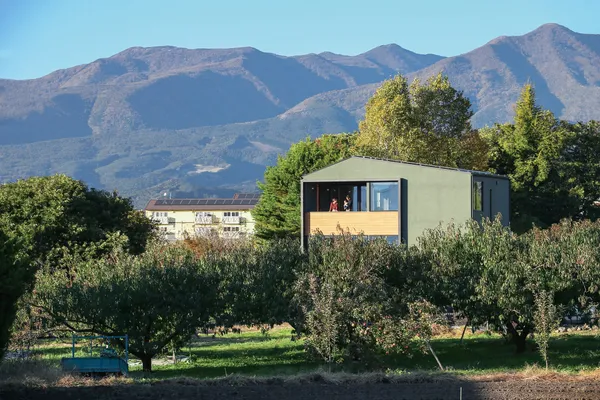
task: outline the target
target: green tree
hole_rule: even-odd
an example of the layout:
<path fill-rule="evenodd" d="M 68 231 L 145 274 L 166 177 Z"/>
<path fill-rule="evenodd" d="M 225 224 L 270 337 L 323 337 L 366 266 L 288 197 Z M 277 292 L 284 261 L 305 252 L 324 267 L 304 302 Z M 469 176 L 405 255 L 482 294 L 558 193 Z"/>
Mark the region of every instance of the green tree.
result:
<path fill-rule="evenodd" d="M 600 208 L 595 204 L 600 198 L 600 121 L 590 121 L 586 123 L 569 123 L 561 122 L 564 129 L 569 131 L 568 139 L 562 152 L 561 177 L 564 185 L 568 186 L 571 197 L 576 199 L 576 204 L 570 211 L 571 215 L 561 216 L 577 219 L 582 218 L 596 220 L 600 217 Z"/>
<path fill-rule="evenodd" d="M 154 225 L 142 212 L 134 210 L 130 199 L 120 197 L 115 193 L 110 193 L 89 188 L 83 183 L 64 175 L 55 175 L 44 177 L 33 177 L 0 186 L 0 225 L 10 241 L 17 244 L 18 257 L 29 259 L 32 266 L 36 268 L 43 265 L 52 271 L 57 270 L 66 271 L 70 275 L 74 275 L 74 260 L 84 259 L 94 259 L 110 252 L 114 247 L 124 245 L 131 253 L 139 253 L 143 251 L 149 238 L 153 235 Z M 12 330 L 18 334 L 23 330 L 33 333 L 31 326 L 41 326 L 47 322 L 39 319 L 28 307 L 29 294 L 25 293 L 20 302 L 19 317 Z M 113 240 L 116 233 L 120 233 L 119 240 Z"/>
<path fill-rule="evenodd" d="M 267 167 L 264 178 L 264 182 L 259 182 L 258 186 L 262 191 L 262 196 L 252 213 L 255 223 L 255 233 L 258 238 L 263 239 L 284 238 L 288 237 L 299 238 L 300 232 L 300 183 L 302 176 L 351 156 L 351 149 L 354 142 L 354 134 L 338 134 L 336 135 L 325 135 L 313 140 L 309 138 L 292 145 L 288 152 L 283 156 L 279 156 L 275 166 Z"/>
<path fill-rule="evenodd" d="M 37 262 L 56 268 L 62 267 L 64 255 L 77 253 L 81 255 L 95 256 L 112 250 L 103 245 L 107 236 L 116 231 L 127 237 L 127 249 L 133 253 L 141 253 L 153 231 L 153 224 L 139 211 L 134 210 L 130 199 L 121 197 L 116 194 L 90 189 L 83 183 L 64 175 L 55 175 L 44 177 L 34 177 L 0 186 L 0 223 L 9 237 L 20 238 L 21 251 Z"/>
<path fill-rule="evenodd" d="M 278 239 L 270 240 L 262 246 L 255 246 L 251 241 L 241 240 L 236 241 L 215 237 L 202 237 L 186 240 L 185 245 L 194 251 L 198 257 L 208 260 L 219 274 L 220 278 L 218 291 L 222 305 L 220 314 L 213 316 L 214 324 L 228 328 L 234 325 L 251 325 L 265 327 L 287 322 L 300 333 L 302 322 L 296 306 L 293 302 L 293 286 L 298 273 L 302 270 L 306 255 L 302 253 L 297 241 L 292 239 Z"/>
<path fill-rule="evenodd" d="M 19 299 L 31 286 L 35 273 L 35 268 L 27 259 L 19 258 L 16 245 L 14 240 L 8 239 L 0 228 L 0 361 L 2 360 L 8 344 L 10 336 L 11 327 L 16 315 L 17 309 L 17 303 Z"/>
<path fill-rule="evenodd" d="M 477 322 L 489 322 L 508 337 L 515 345 L 518 352 L 525 352 L 527 339 L 534 330 L 536 309 L 535 298 L 538 293 L 552 293 L 555 306 L 559 308 L 578 306 L 581 310 L 597 299 L 599 275 L 596 267 L 600 261 L 600 251 L 597 245 L 600 241 L 600 223 L 587 221 L 576 222 L 565 220 L 544 230 L 536 228 L 519 237 L 498 221 L 485 221 L 481 226 L 475 222 L 469 222 L 460 229 L 440 227 L 435 229 L 422 241 L 424 258 L 431 264 L 429 279 L 433 282 L 431 290 L 438 293 L 437 301 L 439 306 L 451 305 Z"/>
<path fill-rule="evenodd" d="M 296 299 L 304 314 L 308 350 L 329 362 L 347 359 L 359 359 L 364 362 L 383 361 L 382 357 L 391 353 L 410 355 L 415 350 L 429 350 L 428 341 L 432 334 L 432 318 L 424 317 L 433 315 L 422 297 L 424 286 L 420 283 L 421 271 L 418 257 L 414 257 L 416 250 L 387 243 L 383 240 L 370 241 L 363 237 L 353 237 L 350 232 L 342 231 L 332 239 L 316 235 L 311 239 L 307 267 L 300 273 L 295 285 Z"/>
<path fill-rule="evenodd" d="M 549 111 L 538 106 L 535 101 L 535 92 L 532 84 L 526 84 L 515 107 L 514 124 L 496 125 L 492 128 L 484 129 L 482 133 L 490 147 L 490 166 L 498 173 L 508 175 L 511 181 L 511 224 L 514 232 L 525 232 L 534 225 L 546 227 L 565 218 L 572 218 L 579 214 L 581 202 L 577 194 L 579 190 L 572 180 L 573 174 L 569 174 L 566 156 L 570 153 L 570 169 L 576 171 L 578 160 L 573 159 L 574 151 L 582 148 L 576 145 L 577 140 L 567 124 L 562 123 Z M 581 135 L 579 139 L 586 141 Z"/>
<path fill-rule="evenodd" d="M 487 146 L 479 137 L 477 131 L 473 131 L 469 121 L 473 114 L 470 101 L 459 91 L 452 87 L 448 79 L 440 73 L 430 78 L 423 84 L 416 79 L 409 85 L 406 79 L 401 74 L 383 83 L 367 103 L 365 118 L 360 122 L 357 140 L 357 149 L 362 155 L 453 167 L 486 169 L 487 160 Z"/>
<path fill-rule="evenodd" d="M 196 258 L 192 252 L 179 246 L 165 246 L 156 244 L 148 248 L 145 253 L 137 256 L 118 250 L 101 259 L 83 261 L 77 264 L 77 275 L 71 279 L 63 274 L 55 274 L 45 269 L 38 274 L 38 282 L 33 300 L 36 306 L 56 323 L 75 332 L 108 335 L 129 335 L 130 351 L 142 361 L 144 371 L 151 372 L 151 359 L 167 346 L 180 347 L 190 339 L 196 328 L 207 323 L 212 315 L 220 313 L 221 304 L 218 291 L 220 277 L 210 260 Z"/>
<path fill-rule="evenodd" d="M 562 315 L 560 313 L 559 308 L 555 305 L 552 292 L 543 291 L 536 294 L 534 301 L 535 303 L 535 309 L 534 318 L 535 332 L 534 339 L 545 363 L 546 369 L 550 368 L 549 367 L 548 352 L 550 335 L 554 330 L 558 328 Z"/>

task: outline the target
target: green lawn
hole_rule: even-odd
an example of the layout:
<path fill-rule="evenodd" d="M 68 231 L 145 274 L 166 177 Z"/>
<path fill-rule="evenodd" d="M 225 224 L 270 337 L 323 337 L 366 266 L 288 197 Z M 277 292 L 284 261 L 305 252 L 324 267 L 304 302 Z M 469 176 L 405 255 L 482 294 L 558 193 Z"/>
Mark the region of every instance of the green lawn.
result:
<path fill-rule="evenodd" d="M 161 365 L 161 359 L 153 364 L 153 377 L 158 379 L 179 376 L 202 378 L 220 377 L 232 374 L 240 374 L 256 376 L 279 375 L 289 375 L 326 368 L 321 364 L 307 360 L 302 341 L 291 341 L 290 329 L 279 328 L 272 331 L 266 337 L 256 331 L 213 337 L 203 335 L 188 348 L 184 348 L 179 354 L 192 355 L 192 361 Z M 432 341 L 432 345 L 443 365 L 448 369 L 461 374 L 471 374 L 501 372 L 512 372 L 525 369 L 534 364 L 543 365 L 542 361 L 538 353 L 533 351 L 518 355 L 514 352 L 514 346 L 504 343 L 503 339 L 496 335 L 477 334 L 466 336 L 462 346 L 457 338 L 437 338 Z M 600 368 L 600 338 L 591 332 L 578 332 L 571 334 L 562 334 L 554 336 L 550 344 L 550 365 L 555 370 L 565 372 L 575 372 Z M 438 367 L 430 354 L 418 354 L 411 358 L 399 357 L 390 360 L 388 365 L 384 367 L 393 370 L 425 370 L 436 371 Z M 41 349 L 44 358 L 56 363 L 60 357 L 70 356 L 70 347 L 66 344 L 44 345 Z M 359 363 L 349 363 L 333 368 L 350 372 L 364 371 L 365 367 Z M 132 376 L 141 376 L 141 366 L 131 365 Z"/>

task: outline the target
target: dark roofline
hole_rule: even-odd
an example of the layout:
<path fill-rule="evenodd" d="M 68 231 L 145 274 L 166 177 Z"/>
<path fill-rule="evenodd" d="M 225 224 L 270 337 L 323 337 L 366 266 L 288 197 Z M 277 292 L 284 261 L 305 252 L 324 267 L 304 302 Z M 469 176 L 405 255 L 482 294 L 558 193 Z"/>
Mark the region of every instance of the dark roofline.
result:
<path fill-rule="evenodd" d="M 432 168 L 470 173 L 471 175 L 489 177 L 493 178 L 509 180 L 508 176 L 504 175 L 494 174 L 489 172 L 456 168 L 426 164 L 404 161 L 395 160 L 382 158 L 371 157 L 367 156 L 360 156 L 354 155 L 327 166 L 311 172 L 303 176 L 302 179 L 303 181 L 305 176 L 325 169 L 337 164 L 348 160 L 354 158 L 367 159 L 379 161 L 390 162 L 401 164 Z"/>
<path fill-rule="evenodd" d="M 257 204 L 223 204 L 219 205 L 215 204 L 206 204 L 202 205 L 198 204 L 189 204 L 185 205 L 181 204 L 173 205 L 175 204 L 156 204 L 157 201 L 165 199 L 159 198 L 152 198 L 147 204 L 144 209 L 144 211 L 162 211 L 166 210 L 183 211 L 222 210 L 236 210 L 240 211 L 247 210 L 252 210 Z M 240 195 L 244 195 L 255 194 L 253 193 L 237 193 L 231 198 L 185 198 L 167 199 L 170 200 L 178 200 L 182 201 L 191 200 L 212 200 L 217 201 L 221 200 L 225 201 L 242 200 L 256 201 L 259 199 L 255 198 L 249 199 L 239 198 Z M 261 193 L 255 193 L 260 197 Z"/>

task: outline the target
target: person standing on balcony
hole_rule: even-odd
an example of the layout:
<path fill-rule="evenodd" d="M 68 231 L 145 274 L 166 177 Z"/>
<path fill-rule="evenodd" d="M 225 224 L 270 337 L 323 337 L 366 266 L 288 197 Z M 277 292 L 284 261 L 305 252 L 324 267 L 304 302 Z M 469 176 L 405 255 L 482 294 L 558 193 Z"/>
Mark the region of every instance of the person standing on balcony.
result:
<path fill-rule="evenodd" d="M 333 198 L 330 204 L 330 208 L 329 211 L 332 212 L 337 212 L 338 210 L 338 205 L 337 198 Z"/>
<path fill-rule="evenodd" d="M 351 211 L 352 209 L 352 201 L 350 195 L 347 195 L 344 201 L 343 207 L 344 209 L 344 211 Z"/>

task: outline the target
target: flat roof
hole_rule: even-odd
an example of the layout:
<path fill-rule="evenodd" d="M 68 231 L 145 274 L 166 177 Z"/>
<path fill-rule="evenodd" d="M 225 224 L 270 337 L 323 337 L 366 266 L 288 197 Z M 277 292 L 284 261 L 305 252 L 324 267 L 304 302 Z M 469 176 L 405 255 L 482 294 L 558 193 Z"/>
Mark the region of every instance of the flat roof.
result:
<path fill-rule="evenodd" d="M 146 211 L 166 211 L 170 210 L 181 211 L 220 210 L 249 210 L 253 209 L 260 199 L 260 194 L 256 193 L 237 193 L 231 198 L 200 198 L 166 199 L 154 199 L 150 200 L 145 208 Z"/>

